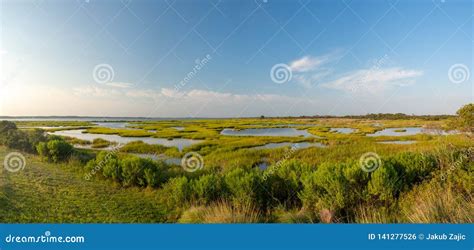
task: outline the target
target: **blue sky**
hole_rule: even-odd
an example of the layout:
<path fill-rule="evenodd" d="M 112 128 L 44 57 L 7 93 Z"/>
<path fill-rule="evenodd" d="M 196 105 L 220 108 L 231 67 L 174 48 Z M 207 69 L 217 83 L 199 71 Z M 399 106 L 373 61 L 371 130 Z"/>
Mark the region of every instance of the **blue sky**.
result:
<path fill-rule="evenodd" d="M 66 1 L 8 1 L 1 1 L 1 70 L 0 115 L 83 115 L 106 116 L 196 117 L 287 116 L 326 114 L 336 115 L 396 112 L 411 114 L 452 114 L 462 105 L 473 101 L 473 1 L 450 0 L 434 1 L 423 0 L 407 1 L 336 1 L 244 0 L 110 1 L 88 0 Z"/>

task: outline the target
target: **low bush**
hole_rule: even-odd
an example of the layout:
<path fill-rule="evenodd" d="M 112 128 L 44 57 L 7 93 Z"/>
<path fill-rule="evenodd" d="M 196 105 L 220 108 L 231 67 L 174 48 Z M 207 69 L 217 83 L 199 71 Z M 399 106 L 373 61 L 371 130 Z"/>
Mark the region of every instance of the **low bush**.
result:
<path fill-rule="evenodd" d="M 235 168 L 225 174 L 224 179 L 225 184 L 228 191 L 231 197 L 232 204 L 239 206 L 239 205 L 252 204 L 259 208 L 264 208 L 265 200 L 266 202 L 268 194 L 263 188 L 264 183 L 261 172 L 257 169 L 252 169 L 248 171 L 240 168 Z"/>
<path fill-rule="evenodd" d="M 157 187 L 161 184 L 166 181 L 167 176 L 164 175 L 167 170 L 167 166 L 161 161 L 154 161 L 150 159 L 145 159 L 130 155 L 119 156 L 115 151 L 103 151 L 96 155 L 96 158 L 89 161 L 86 166 L 87 171 L 97 170 L 101 172 L 103 177 L 107 178 L 126 186 L 153 187 Z"/>
<path fill-rule="evenodd" d="M 73 147 L 70 144 L 63 140 L 59 140 L 55 139 L 56 140 L 51 140 L 47 142 L 40 142 L 36 147 L 38 154 L 45 159 L 52 162 L 57 163 L 61 161 L 63 161 L 69 158 L 74 151 Z"/>
<path fill-rule="evenodd" d="M 30 153 L 35 153 L 36 151 L 35 149 L 38 144 L 47 140 L 43 130 L 38 129 L 23 131 L 17 129 L 15 123 L 8 121 L 0 121 L 0 145 L 4 145 L 10 148 Z"/>

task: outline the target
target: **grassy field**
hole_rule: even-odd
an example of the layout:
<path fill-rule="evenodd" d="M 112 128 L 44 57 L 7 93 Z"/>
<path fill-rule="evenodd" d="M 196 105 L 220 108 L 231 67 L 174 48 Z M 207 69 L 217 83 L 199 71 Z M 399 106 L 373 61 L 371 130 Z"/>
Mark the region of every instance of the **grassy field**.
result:
<path fill-rule="evenodd" d="M 123 188 L 106 181 L 85 181 L 82 175 L 72 169 L 73 165 L 69 164 L 52 164 L 43 162 L 37 156 L 25 154 L 27 158 L 27 165 L 20 173 L 11 173 L 2 168 L 0 170 L 0 221 L 5 222 L 64 223 L 62 222 L 76 223 L 99 222 L 107 223 L 118 222 L 164 222 L 163 208 L 160 208 L 153 191 L 136 188 Z M 0 159 L 4 158 L 8 151 L 5 147 L 0 147 Z"/>
<path fill-rule="evenodd" d="M 405 132 L 405 127 L 417 127 L 450 129 L 451 117 L 440 119 L 426 119 L 422 118 L 373 120 L 364 118 L 248 119 L 147 121 L 130 122 L 128 126 L 134 130 L 99 127 L 88 127 L 86 133 L 113 134 L 142 137 L 202 139 L 202 142 L 185 148 L 180 152 L 177 148 L 134 142 L 126 145 L 117 151 L 101 152 L 101 148 L 112 145 L 103 139 L 89 142 L 71 138 L 62 139 L 50 136 L 44 138 L 30 129 L 4 134 L 4 145 L 11 144 L 13 148 L 24 148 L 27 165 L 22 171 L 15 173 L 0 169 L 0 222 L 149 222 L 214 223 L 264 222 L 303 223 L 337 222 L 346 223 L 386 223 L 390 222 L 421 223 L 472 222 L 473 215 L 472 189 L 474 141 L 471 135 L 464 133 L 448 135 L 421 134 L 406 136 L 391 136 L 369 137 L 365 135 L 388 128 L 397 128 L 398 132 Z M 291 127 L 301 130 L 306 130 L 314 136 L 306 137 L 261 136 L 243 137 L 221 135 L 220 131 L 225 128 L 240 130 L 250 128 L 274 128 Z M 198 154 L 200 167 L 196 172 L 188 172 L 179 165 L 137 158 L 133 153 L 145 153 L 179 158 L 189 154 Z M 294 150 L 291 146 L 268 149 L 252 149 L 256 146 L 283 142 L 296 143 L 300 142 L 321 143 L 326 147 L 312 147 Z M 361 169 L 361 159 L 368 153 L 376 155 L 377 169 L 373 172 Z M 2 161 L 9 152 L 18 151 L 0 145 L 0 157 Z M 330 128 L 351 128 L 356 130 L 349 134 L 332 132 Z M 382 144 L 378 142 L 392 140 L 417 142 L 412 144 Z M 67 143 L 90 146 L 91 149 L 69 149 Z M 49 121 L 33 123 L 38 126 L 50 126 L 59 125 Z M 264 170 L 258 168 L 263 162 L 269 167 Z M 22 137 L 26 137 L 27 144 L 18 143 Z M 35 150 L 43 142 L 43 150 Z"/>

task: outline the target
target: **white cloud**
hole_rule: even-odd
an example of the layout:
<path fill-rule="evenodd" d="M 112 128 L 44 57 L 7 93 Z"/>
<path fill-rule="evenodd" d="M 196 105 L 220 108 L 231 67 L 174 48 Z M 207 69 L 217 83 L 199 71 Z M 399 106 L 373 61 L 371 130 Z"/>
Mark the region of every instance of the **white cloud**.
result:
<path fill-rule="evenodd" d="M 319 58 L 307 56 L 302 57 L 302 58 L 295 60 L 290 63 L 290 69 L 294 72 L 303 72 L 312 71 L 316 69 L 322 64 L 324 63 L 326 59 L 324 58 Z"/>
<path fill-rule="evenodd" d="M 84 86 L 82 87 L 78 87 L 73 89 L 75 95 L 83 97 L 104 97 L 108 98 L 112 97 L 116 97 L 121 96 L 122 92 L 118 90 L 110 88 L 103 88 L 95 86 Z"/>
<path fill-rule="evenodd" d="M 219 92 L 200 89 L 195 89 L 179 92 L 175 90 L 166 88 L 154 89 L 126 89 L 92 85 L 94 86 L 81 86 L 74 88 L 72 92 L 67 89 L 52 89 L 47 91 L 55 94 L 55 98 L 50 98 L 46 101 L 33 95 L 42 86 L 30 87 L 26 95 L 24 88 L 13 91 L 29 99 L 28 106 L 42 107 L 38 110 L 32 109 L 36 115 L 68 115 L 72 114 L 81 115 L 117 116 L 181 117 L 229 117 L 269 115 L 276 115 L 305 114 L 309 106 L 315 106 L 316 101 L 289 96 L 265 93 L 259 94 L 242 94 L 227 92 Z M 8 98 L 5 102 L 7 108 L 2 111 L 6 114 L 12 113 L 22 114 L 29 108 L 19 102 L 20 98 Z"/>
<path fill-rule="evenodd" d="M 314 84 L 315 83 L 319 82 L 329 76 L 334 71 L 331 69 L 322 69 L 316 72 L 312 72 L 311 74 L 295 74 L 293 77 L 300 85 L 306 88 L 311 88 Z"/>
<path fill-rule="evenodd" d="M 401 86 L 414 83 L 415 78 L 423 75 L 423 71 L 404 69 L 397 67 L 391 67 L 393 68 L 377 69 L 364 69 L 351 72 L 335 80 L 321 84 L 324 87 L 355 93 L 369 93 L 376 94 L 395 86 Z"/>
<path fill-rule="evenodd" d="M 340 58 L 340 52 L 334 52 L 324 55 L 315 57 L 308 55 L 290 62 L 289 66 L 293 74 L 293 78 L 294 78 L 296 82 L 306 88 L 312 87 L 315 83 L 320 81 L 329 75 L 333 70 L 327 67 L 329 63 L 330 63 Z"/>
<path fill-rule="evenodd" d="M 111 87 L 122 88 L 129 88 L 133 86 L 134 85 L 130 83 L 120 82 L 109 82 L 104 84 Z"/>
<path fill-rule="evenodd" d="M 337 106 L 333 95 L 318 93 L 310 98 L 303 96 L 288 96 L 268 93 L 258 94 L 242 94 L 226 92 L 218 92 L 196 89 L 181 93 L 181 95 L 165 96 L 166 89 L 114 89 L 85 86 L 78 87 L 74 93 L 69 88 L 51 87 L 41 84 L 31 84 L 29 85 L 10 85 L 0 89 L 0 115 L 68 115 L 91 116 L 172 117 L 227 117 L 272 116 L 328 114 L 335 115 L 360 114 L 384 112 L 400 112 L 421 114 L 432 113 L 435 109 L 437 114 L 452 113 L 463 104 L 468 103 L 472 98 L 470 90 L 459 89 L 458 92 L 445 97 L 445 102 L 440 102 L 439 98 L 429 93 L 418 94 L 409 92 L 402 95 L 396 95 L 381 109 L 381 105 L 387 101 L 382 95 L 369 98 L 351 98 L 345 95 L 342 104 Z M 405 69 L 405 72 L 384 79 L 398 79 L 402 77 L 417 75 Z M 418 105 L 420 101 L 424 103 L 430 103 L 430 105 Z"/>
<path fill-rule="evenodd" d="M 173 98 L 182 97 L 184 94 L 184 92 L 181 92 L 176 89 L 177 88 L 173 89 L 167 88 L 162 88 L 160 93 L 165 96 L 168 97 Z"/>

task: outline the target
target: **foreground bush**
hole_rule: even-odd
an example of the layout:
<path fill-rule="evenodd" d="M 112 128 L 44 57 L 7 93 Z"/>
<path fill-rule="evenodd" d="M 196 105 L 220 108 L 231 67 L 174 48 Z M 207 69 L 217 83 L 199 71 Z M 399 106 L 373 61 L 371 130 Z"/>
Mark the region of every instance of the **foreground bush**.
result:
<path fill-rule="evenodd" d="M 363 172 L 357 164 L 352 162 L 345 164 L 321 164 L 316 171 L 308 175 L 303 178 L 303 189 L 298 195 L 303 204 L 303 208 L 313 210 L 319 214 L 322 210 L 327 210 L 339 216 L 344 216 L 358 203 L 367 199 L 367 190 L 368 174 Z"/>
<path fill-rule="evenodd" d="M 63 161 L 69 158 L 73 152 L 73 148 L 70 144 L 63 140 L 51 140 L 47 142 L 42 142 L 37 145 L 36 148 L 39 155 L 45 159 L 52 162 L 57 163 L 61 161 Z"/>
<path fill-rule="evenodd" d="M 112 151 L 110 152 L 106 151 L 102 151 L 92 160 L 87 163 L 86 168 L 87 171 L 91 171 L 95 170 L 101 172 L 103 177 L 107 178 L 126 186 L 157 187 L 166 180 L 164 173 L 166 170 L 166 166 L 163 162 L 159 162 L 149 159 L 145 159 L 130 155 L 119 157 L 116 152 Z"/>
<path fill-rule="evenodd" d="M 47 139 L 45 135 L 43 130 L 37 129 L 25 131 L 18 130 L 16 125 L 12 122 L 8 121 L 0 121 L 0 145 L 4 145 L 10 148 L 19 150 L 30 153 L 36 153 L 35 147 L 41 142 L 45 142 Z"/>
<path fill-rule="evenodd" d="M 229 193 L 231 197 L 232 203 L 238 206 L 245 206 L 248 204 L 253 204 L 259 208 L 263 208 L 265 203 L 267 192 L 263 189 L 264 185 L 261 172 L 257 169 L 253 169 L 249 171 L 240 168 L 236 168 L 226 173 L 224 180 L 226 186 Z"/>

